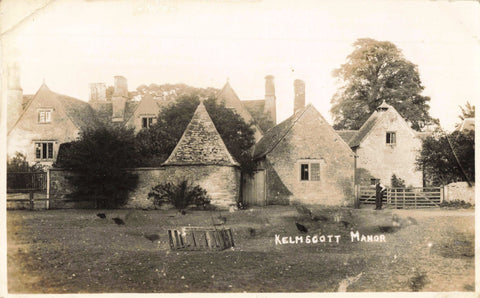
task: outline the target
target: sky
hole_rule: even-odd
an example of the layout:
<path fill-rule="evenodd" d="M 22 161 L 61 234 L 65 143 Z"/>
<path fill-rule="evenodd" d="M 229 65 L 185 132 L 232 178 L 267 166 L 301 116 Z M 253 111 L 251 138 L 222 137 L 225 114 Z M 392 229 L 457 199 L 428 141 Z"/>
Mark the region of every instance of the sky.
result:
<path fill-rule="evenodd" d="M 331 72 L 345 63 L 355 40 L 366 37 L 393 42 L 403 53 L 406 58 L 417 65 L 425 89 L 422 94 L 431 97 L 431 116 L 439 118 L 443 129 L 451 130 L 458 121 L 459 107 L 469 101 L 474 104 L 480 101 L 480 7 L 479 1 L 247 1 L 238 0 L 196 1 L 141 0 L 137 1 L 84 1 L 56 0 L 40 10 L 26 21 L 9 32 L 15 42 L 21 74 L 21 85 L 25 94 L 34 94 L 44 81 L 53 91 L 88 101 L 88 83 L 103 82 L 113 86 L 113 76 L 121 75 L 127 78 L 130 91 L 142 84 L 184 83 L 192 86 L 222 88 L 227 79 L 242 100 L 264 99 L 264 77 L 268 74 L 274 75 L 277 100 L 277 122 L 282 121 L 291 115 L 293 110 L 293 81 L 300 78 L 306 82 L 306 102 L 314 105 L 331 124 L 330 101 L 339 86 Z"/>

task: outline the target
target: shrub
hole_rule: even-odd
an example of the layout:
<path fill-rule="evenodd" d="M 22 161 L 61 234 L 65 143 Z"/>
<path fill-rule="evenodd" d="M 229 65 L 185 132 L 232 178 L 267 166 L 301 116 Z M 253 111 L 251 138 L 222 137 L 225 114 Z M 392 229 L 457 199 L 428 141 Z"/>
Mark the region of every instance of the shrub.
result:
<path fill-rule="evenodd" d="M 398 177 L 394 174 L 393 174 L 391 178 L 391 186 L 394 188 L 404 188 L 406 187 L 405 182 L 406 181 Z"/>
<path fill-rule="evenodd" d="M 70 170 L 73 175 L 67 177 L 70 183 L 75 187 L 75 191 L 70 195 L 74 200 L 83 201 L 94 201 L 97 208 L 115 208 L 120 207 L 128 201 L 128 193 L 135 188 L 138 180 L 138 176 L 127 169 L 135 165 L 136 157 L 134 143 L 134 130 L 122 126 L 106 125 L 97 127 L 88 129 L 82 131 L 79 139 L 70 143 L 68 146 L 64 146 L 62 153 L 57 157 L 57 161 L 54 166 L 61 167 Z"/>
<path fill-rule="evenodd" d="M 452 201 L 445 201 L 440 204 L 440 207 L 445 207 L 463 209 L 468 209 L 473 207 L 474 206 L 470 203 L 466 202 L 463 200 L 456 200 Z"/>
<path fill-rule="evenodd" d="M 153 200 L 155 207 L 160 206 L 166 203 L 171 203 L 176 209 L 180 211 L 188 207 L 189 205 L 194 204 L 198 207 L 206 208 L 210 203 L 211 199 L 207 194 L 206 190 L 197 185 L 193 185 L 186 180 L 184 180 L 176 184 L 170 183 L 160 184 L 152 188 L 152 192 L 149 193 L 149 198 L 153 198 Z"/>

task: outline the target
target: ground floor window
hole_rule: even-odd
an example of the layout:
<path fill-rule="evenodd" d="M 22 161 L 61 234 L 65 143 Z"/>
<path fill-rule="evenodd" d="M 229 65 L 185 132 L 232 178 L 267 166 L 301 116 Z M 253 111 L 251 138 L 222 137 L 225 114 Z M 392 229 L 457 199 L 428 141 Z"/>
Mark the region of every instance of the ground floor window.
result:
<path fill-rule="evenodd" d="M 35 153 L 36 159 L 45 160 L 49 159 L 53 159 L 53 142 L 35 142 Z"/>
<path fill-rule="evenodd" d="M 303 181 L 320 181 L 320 163 L 318 162 L 303 162 L 301 163 L 300 164 L 300 180 Z"/>

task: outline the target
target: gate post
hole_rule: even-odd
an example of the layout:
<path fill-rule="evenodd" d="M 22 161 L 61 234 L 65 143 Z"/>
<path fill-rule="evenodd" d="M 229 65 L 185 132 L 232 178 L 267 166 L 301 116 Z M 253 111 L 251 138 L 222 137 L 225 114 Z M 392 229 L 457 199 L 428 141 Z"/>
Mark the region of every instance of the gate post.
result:
<path fill-rule="evenodd" d="M 33 190 L 29 192 L 29 196 L 30 210 L 34 210 L 34 192 Z"/>
<path fill-rule="evenodd" d="M 46 186 L 47 195 L 46 196 L 46 207 L 47 211 L 49 209 L 50 197 L 50 169 L 47 169 L 46 182 L 47 185 Z"/>

